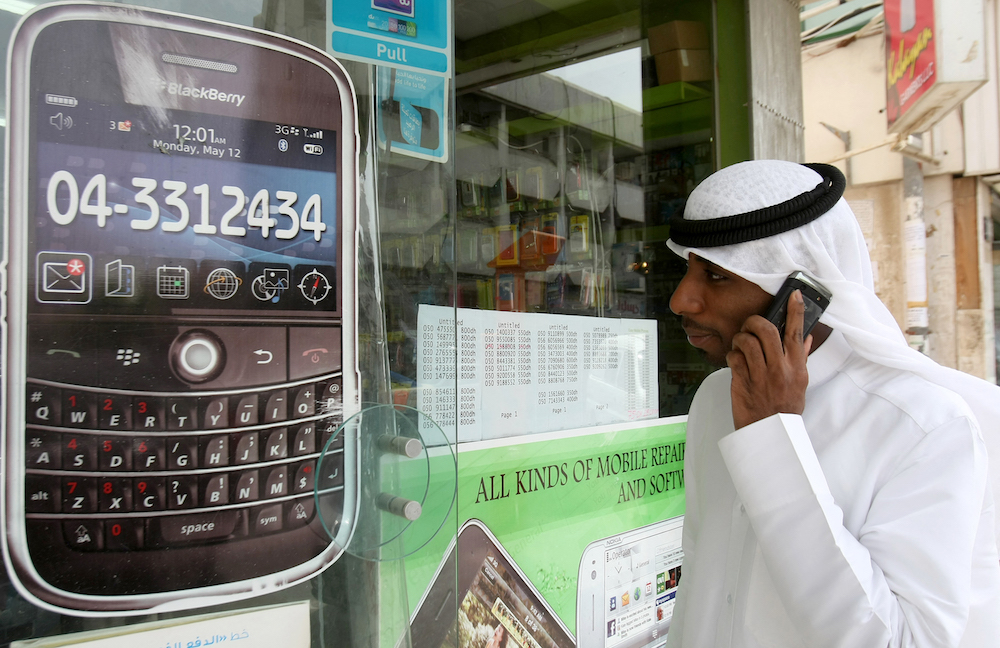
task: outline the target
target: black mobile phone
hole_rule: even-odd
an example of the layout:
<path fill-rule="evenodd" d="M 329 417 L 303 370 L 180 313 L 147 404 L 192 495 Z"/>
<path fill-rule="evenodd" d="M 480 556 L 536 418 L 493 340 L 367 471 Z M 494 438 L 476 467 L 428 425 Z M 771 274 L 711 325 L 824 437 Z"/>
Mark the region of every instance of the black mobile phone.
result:
<path fill-rule="evenodd" d="M 784 334 L 788 299 L 794 290 L 801 290 L 805 307 L 804 318 L 803 339 L 807 336 L 818 322 L 822 314 L 829 305 L 832 298 L 831 292 L 816 280 L 801 272 L 793 272 L 786 280 L 775 296 L 764 315 L 765 319 L 769 320 L 777 327 L 783 339 Z"/>
<path fill-rule="evenodd" d="M 471 519 L 461 527 L 447 554 L 411 618 L 410 628 L 413 648 L 441 648 L 445 646 L 469 648 L 484 637 L 489 637 L 488 646 L 506 646 L 515 645 L 534 648 L 574 648 L 576 643 L 572 635 L 489 529 L 479 520 Z M 456 614 L 465 617 L 457 624 Z M 471 631 L 457 630 L 461 626 Z"/>
<path fill-rule="evenodd" d="M 260 31 L 122 5 L 54 4 L 25 15 L 12 38 L 9 79 L 6 272 L 7 304 L 3 340 L 4 553 L 10 574 L 23 593 L 51 608 L 86 613 L 136 613 L 217 603 L 281 589 L 316 574 L 341 556 L 357 516 L 358 461 L 353 439 L 340 439 L 331 467 L 329 505 L 344 510 L 332 542 L 313 509 L 317 457 L 341 420 L 359 409 L 354 248 L 357 205 L 356 97 L 343 67 L 316 48 Z"/>

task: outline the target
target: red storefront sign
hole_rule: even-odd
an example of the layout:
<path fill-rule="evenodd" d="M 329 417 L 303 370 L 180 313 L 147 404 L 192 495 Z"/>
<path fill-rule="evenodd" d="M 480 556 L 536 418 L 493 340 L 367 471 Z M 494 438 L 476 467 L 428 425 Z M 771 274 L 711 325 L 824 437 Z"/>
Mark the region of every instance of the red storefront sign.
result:
<path fill-rule="evenodd" d="M 923 96 L 935 85 L 938 77 L 936 56 L 934 0 L 884 0 L 886 40 L 887 107 L 888 125 L 890 129 Z"/>

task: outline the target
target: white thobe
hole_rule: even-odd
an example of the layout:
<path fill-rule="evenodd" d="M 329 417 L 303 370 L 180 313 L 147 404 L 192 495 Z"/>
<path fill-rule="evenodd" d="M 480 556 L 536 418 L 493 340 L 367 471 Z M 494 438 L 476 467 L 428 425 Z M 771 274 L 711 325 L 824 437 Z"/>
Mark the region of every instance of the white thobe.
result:
<path fill-rule="evenodd" d="M 683 544 L 685 552 L 678 600 L 667 642 L 670 648 L 746 647 L 879 648 L 886 646 L 989 648 L 1000 647 L 1000 568 L 993 532 L 993 503 L 987 487 L 987 456 L 975 421 L 957 395 L 909 373 L 880 367 L 854 354 L 841 334 L 836 332 L 808 358 L 809 385 L 803 415 L 778 414 L 733 432 L 729 369 L 714 372 L 699 389 L 690 410 L 685 462 L 686 507 Z"/>

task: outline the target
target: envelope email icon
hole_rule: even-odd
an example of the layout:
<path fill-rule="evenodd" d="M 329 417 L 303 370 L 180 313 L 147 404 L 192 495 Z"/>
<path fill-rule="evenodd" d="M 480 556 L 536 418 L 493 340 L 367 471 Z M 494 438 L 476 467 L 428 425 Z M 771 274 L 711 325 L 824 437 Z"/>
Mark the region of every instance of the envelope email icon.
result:
<path fill-rule="evenodd" d="M 91 301 L 91 270 L 93 258 L 88 254 L 83 252 L 40 251 L 36 257 L 36 299 L 41 303 L 85 304 Z"/>
<path fill-rule="evenodd" d="M 70 272 L 65 262 L 47 262 L 43 264 L 44 284 L 44 291 L 50 293 L 73 293 L 78 294 L 85 292 L 86 282 L 86 272 L 75 275 Z"/>

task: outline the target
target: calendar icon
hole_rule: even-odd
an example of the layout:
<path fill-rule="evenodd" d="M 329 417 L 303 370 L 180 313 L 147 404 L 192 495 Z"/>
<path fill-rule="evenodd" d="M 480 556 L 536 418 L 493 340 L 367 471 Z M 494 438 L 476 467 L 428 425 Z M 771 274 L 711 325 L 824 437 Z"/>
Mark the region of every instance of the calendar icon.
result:
<path fill-rule="evenodd" d="M 157 295 L 164 299 L 187 299 L 189 296 L 189 270 L 181 266 L 161 266 L 157 268 Z"/>

